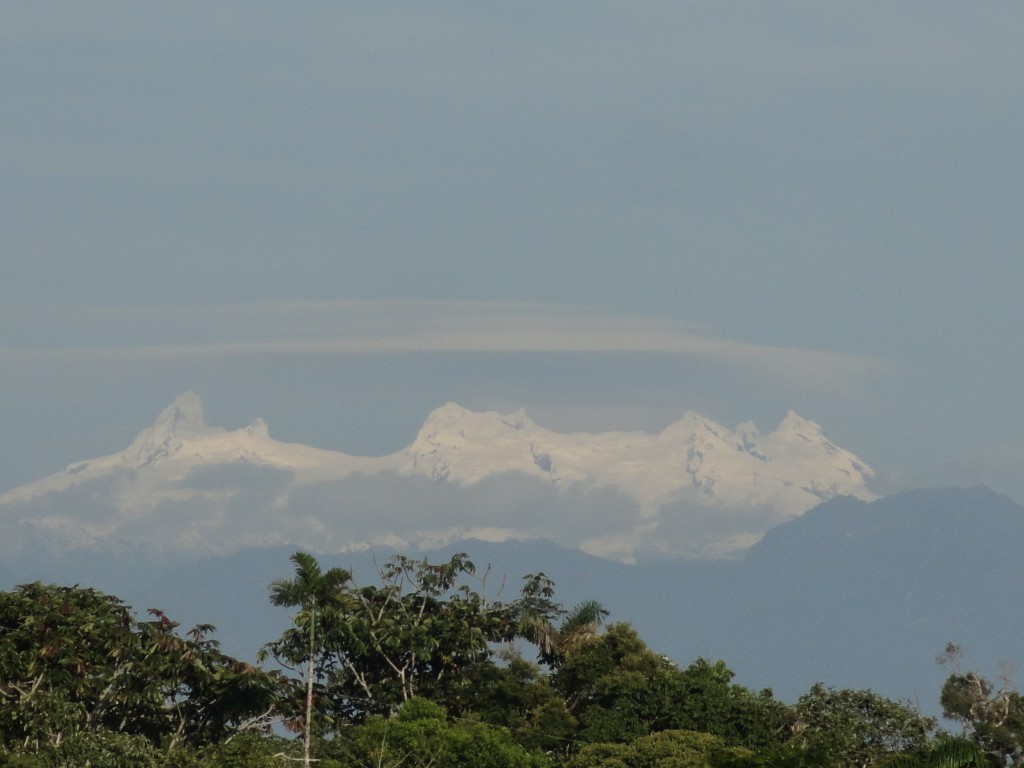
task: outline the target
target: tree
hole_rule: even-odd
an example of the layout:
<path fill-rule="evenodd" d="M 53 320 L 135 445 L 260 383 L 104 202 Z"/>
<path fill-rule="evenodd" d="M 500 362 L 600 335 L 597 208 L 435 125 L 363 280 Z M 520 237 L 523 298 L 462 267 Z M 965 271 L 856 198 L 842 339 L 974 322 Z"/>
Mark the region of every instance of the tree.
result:
<path fill-rule="evenodd" d="M 275 580 L 269 587 L 271 603 L 277 606 L 300 608 L 294 619 L 294 625 L 278 640 L 267 645 L 261 655 L 264 659 L 269 651 L 281 664 L 304 666 L 305 706 L 302 724 L 303 738 L 303 760 L 306 768 L 310 767 L 315 683 L 326 675 L 330 653 L 326 644 L 329 623 L 351 602 L 346 588 L 350 578 L 349 572 L 339 568 L 332 568 L 324 572 L 315 558 L 307 553 L 297 552 L 290 557 L 294 564 L 295 576 L 289 580 Z"/>
<path fill-rule="evenodd" d="M 724 740 L 711 734 L 684 730 L 666 730 L 640 737 L 627 744 L 591 744 L 585 746 L 567 762 L 567 768 L 706 768 L 710 766 L 753 766 L 757 764 L 753 753 L 747 750 L 727 745 Z"/>
<path fill-rule="evenodd" d="M 507 728 L 517 742 L 533 752 L 561 753 L 570 744 L 579 724 L 569 711 L 565 701 L 536 663 L 524 659 L 517 647 L 511 645 L 497 651 L 497 664 L 482 665 L 473 672 L 471 684 L 474 695 L 471 704 L 471 715 L 491 725 Z"/>
<path fill-rule="evenodd" d="M 976 744 L 966 737 L 943 734 L 930 744 L 925 752 L 914 754 L 905 753 L 892 756 L 882 762 L 883 768 L 985 768 L 991 761 L 989 756 Z"/>
<path fill-rule="evenodd" d="M 722 660 L 713 662 L 699 658 L 680 673 L 683 685 L 682 699 L 678 704 L 678 727 L 713 734 L 722 738 L 730 745 L 756 749 L 776 748 L 790 738 L 796 715 L 792 708 L 775 699 L 771 690 L 767 688 L 757 693 L 731 682 L 735 675 Z"/>
<path fill-rule="evenodd" d="M 457 715 L 470 707 L 473 698 L 472 677 L 475 669 L 494 664 L 492 646 L 521 637 L 522 616 L 527 612 L 550 616 L 560 611 L 536 576 L 528 575 L 518 598 L 508 603 L 487 600 L 485 594 L 487 571 L 481 575 L 463 552 L 440 564 L 396 555 L 379 570 L 380 584 L 351 588 L 346 609 L 330 624 L 324 641 L 330 674 L 327 686 L 339 720 L 359 721 L 369 714 L 389 714 L 416 695 L 437 701 Z"/>
<path fill-rule="evenodd" d="M 374 715 L 390 715 L 412 697 L 427 697 L 444 705 L 456 716 L 471 708 L 475 697 L 474 674 L 494 664 L 494 646 L 522 636 L 523 617 L 527 614 L 551 617 L 562 611 L 551 599 L 553 585 L 541 575 L 527 575 L 518 598 L 507 603 L 488 600 L 484 595 L 487 571 L 481 575 L 463 552 L 440 564 L 396 555 L 378 569 L 378 585 L 359 586 L 341 568 L 324 572 L 313 556 L 297 552 L 292 558 L 297 573 L 293 579 L 273 582 L 270 597 L 275 604 L 300 607 L 294 623 L 278 640 L 266 645 L 260 658 L 270 655 L 301 675 L 305 688 L 304 755 L 310 752 L 310 738 L 318 712 L 323 734 Z"/>
<path fill-rule="evenodd" d="M 208 637 L 213 626 L 201 625 L 180 637 L 177 624 L 155 609 L 152 621 L 138 622 L 123 601 L 95 590 L 31 583 L 0 594 L 0 741 L 8 751 L 41 755 L 56 765 L 148 765 L 181 749 L 227 739 L 244 730 L 265 725 L 264 716 L 273 705 L 278 678 L 221 653 L 216 642 Z"/>
<path fill-rule="evenodd" d="M 281 736 L 264 734 L 255 734 L 250 732 L 216 743 L 197 748 L 186 754 L 178 753 L 177 757 L 160 766 L 160 768 L 280 768 L 289 762 L 282 759 L 291 745 L 288 740 Z"/>
<path fill-rule="evenodd" d="M 538 647 L 538 659 L 548 666 L 554 668 L 561 664 L 567 651 L 578 644 L 595 636 L 609 614 L 608 610 L 595 600 L 588 600 L 579 603 L 564 616 L 559 626 L 555 627 L 553 620 L 557 615 L 545 610 L 534 610 L 528 606 L 521 612 L 520 623 L 520 635 Z M 553 589 L 553 584 L 542 573 L 532 577 L 535 581 L 531 588 L 538 590 Z"/>
<path fill-rule="evenodd" d="M 580 728 L 577 737 L 586 742 L 625 742 L 654 731 L 677 727 L 672 703 L 679 698 L 680 688 L 678 669 L 673 663 L 649 650 L 630 625 L 622 623 L 610 624 L 602 635 L 569 648 L 562 662 L 552 674 L 552 683 L 565 699 L 570 711 L 579 722 Z"/>
<path fill-rule="evenodd" d="M 864 768 L 894 753 L 921 753 L 928 745 L 929 737 L 935 726 L 934 719 L 921 715 L 907 703 L 888 699 L 868 690 L 835 689 L 816 683 L 799 700 L 796 706 L 797 719 L 794 729 L 796 743 L 808 751 L 822 756 L 834 765 L 852 768 Z"/>
<path fill-rule="evenodd" d="M 959 722 L 965 734 L 996 763 L 1017 766 L 1024 765 L 1024 699 L 1012 686 L 1009 674 L 1004 674 L 998 688 L 986 677 L 975 671 L 961 671 L 960 664 L 962 649 L 951 642 L 937 662 L 952 669 L 942 689 L 940 699 L 944 717 Z"/>
<path fill-rule="evenodd" d="M 138 647 L 130 611 L 120 600 L 93 590 L 42 585 L 37 582 L 0 594 L 0 731 L 7 746 L 30 752 L 57 745 L 80 730 L 101 724 L 114 710 L 116 697 Z"/>
<path fill-rule="evenodd" d="M 475 768 L 547 768 L 549 761 L 542 755 L 530 752 L 514 742 L 506 730 L 478 722 L 450 721 L 443 707 L 431 701 L 414 697 L 403 703 L 392 719 L 373 715 L 362 724 L 349 727 L 322 748 L 324 759 L 341 768 L 362 768 L 367 765 L 382 768 L 432 768 L 436 766 L 471 766 Z"/>
<path fill-rule="evenodd" d="M 210 624 L 196 625 L 182 637 L 177 634 L 178 625 L 158 609 L 150 609 L 151 621 L 137 623 L 143 657 L 142 664 L 148 677 L 136 680 L 136 685 L 161 684 L 160 699 L 150 698 L 166 720 L 166 732 L 159 737 L 169 753 L 179 744 L 202 746 L 230 741 L 241 733 L 263 733 L 269 730 L 283 681 L 279 673 L 270 673 L 222 653 L 218 641 L 209 636 L 216 628 Z"/>
<path fill-rule="evenodd" d="M 609 625 L 603 634 L 582 641 L 567 650 L 563 660 L 552 674 L 553 684 L 564 697 L 570 711 L 579 723 L 578 739 L 587 742 L 627 742 L 654 732 L 681 729 L 715 734 L 731 746 L 761 748 L 781 743 L 788 738 L 792 715 L 788 707 L 772 698 L 770 690 L 755 694 L 731 682 L 733 674 L 722 661 L 712 663 L 700 658 L 684 671 L 667 658 L 650 650 L 630 625 L 621 623 Z"/>

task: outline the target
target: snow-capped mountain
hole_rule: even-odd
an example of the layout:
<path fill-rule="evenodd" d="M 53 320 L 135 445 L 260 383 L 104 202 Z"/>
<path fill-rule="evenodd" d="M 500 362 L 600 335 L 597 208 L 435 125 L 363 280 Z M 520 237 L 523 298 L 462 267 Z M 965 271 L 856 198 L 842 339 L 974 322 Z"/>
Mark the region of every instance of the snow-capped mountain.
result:
<path fill-rule="evenodd" d="M 839 495 L 874 498 L 867 486 L 873 471 L 860 458 L 830 442 L 818 425 L 790 411 L 775 430 L 762 436 L 751 422 L 731 430 L 691 411 L 661 432 L 558 433 L 533 423 L 523 410 L 510 414 L 472 412 L 451 402 L 432 412 L 409 447 L 385 457 L 362 457 L 274 440 L 262 419 L 232 432 L 206 425 L 199 396 L 185 392 L 122 452 L 75 463 L 60 472 L 0 496 L 0 518 L 8 532 L 8 546 L 23 540 L 68 548 L 115 543 L 194 551 L 231 551 L 241 546 L 289 544 L 326 552 L 383 544 L 398 546 L 434 545 L 459 538 L 546 538 L 626 561 L 639 555 L 728 555 L 743 551 L 773 525 L 799 515 L 820 501 Z"/>
<path fill-rule="evenodd" d="M 158 416 L 152 426 L 142 430 L 125 451 L 98 458 L 73 463 L 64 470 L 0 496 L 0 504 L 25 501 L 46 493 L 64 491 L 86 482 L 127 472 L 152 496 L 150 502 L 157 502 L 162 489 L 168 491 L 197 468 L 220 465 L 245 464 L 282 469 L 294 474 L 297 483 L 336 479 L 355 472 L 374 472 L 393 468 L 396 462 L 385 459 L 359 457 L 298 444 L 280 442 L 270 437 L 268 427 L 261 417 L 244 428 L 230 431 L 206 425 L 201 400 L 195 393 L 187 392 L 180 396 Z"/>
<path fill-rule="evenodd" d="M 521 409 L 513 414 L 475 413 L 450 403 L 432 412 L 413 443 L 403 453 L 399 471 L 469 485 L 497 472 L 515 471 L 563 484 L 594 488 L 613 486 L 637 501 L 644 509 L 653 510 L 681 493 L 692 492 L 697 503 L 752 507 L 772 504 L 794 516 L 835 495 L 870 496 L 865 485 L 874 473 L 861 459 L 831 443 L 818 425 L 790 411 L 774 432 L 762 436 L 750 421 L 730 430 L 696 413 L 686 412 L 681 419 L 657 434 L 640 432 L 558 433 L 536 425 Z"/>

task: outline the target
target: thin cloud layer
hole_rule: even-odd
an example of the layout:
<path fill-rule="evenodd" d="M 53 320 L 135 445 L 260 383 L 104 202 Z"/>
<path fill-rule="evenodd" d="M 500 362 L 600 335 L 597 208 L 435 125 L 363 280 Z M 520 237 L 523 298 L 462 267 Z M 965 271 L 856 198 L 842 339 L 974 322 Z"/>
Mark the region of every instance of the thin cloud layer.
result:
<path fill-rule="evenodd" d="M 33 309 L 6 310 L 7 327 L 32 329 L 22 334 L 27 343 L 2 349 L 6 359 L 30 366 L 34 362 L 169 362 L 245 356 L 338 356 L 358 354 L 397 355 L 411 353 L 525 353 L 644 354 L 701 358 L 709 363 L 753 372 L 790 385 L 830 391 L 856 389 L 865 380 L 892 372 L 893 366 L 869 357 L 820 350 L 752 344 L 699 333 L 681 323 L 649 317 L 603 314 L 586 309 L 538 303 L 448 301 L 357 300 L 328 302 L 309 301 L 180 308 L 62 309 L 51 313 Z M 34 343 L 40 324 L 46 326 L 47 344 Z"/>

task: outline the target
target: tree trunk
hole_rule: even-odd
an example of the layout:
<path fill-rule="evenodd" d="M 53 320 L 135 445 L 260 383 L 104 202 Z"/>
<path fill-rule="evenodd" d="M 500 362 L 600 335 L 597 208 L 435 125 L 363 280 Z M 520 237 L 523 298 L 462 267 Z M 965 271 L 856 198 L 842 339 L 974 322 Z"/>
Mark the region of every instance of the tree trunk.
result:
<path fill-rule="evenodd" d="M 310 768 L 311 762 L 310 758 L 311 744 L 311 724 L 313 704 L 313 679 L 315 668 L 314 660 L 315 656 L 315 609 L 310 618 L 309 656 L 307 670 L 306 710 L 304 728 L 304 768 Z"/>

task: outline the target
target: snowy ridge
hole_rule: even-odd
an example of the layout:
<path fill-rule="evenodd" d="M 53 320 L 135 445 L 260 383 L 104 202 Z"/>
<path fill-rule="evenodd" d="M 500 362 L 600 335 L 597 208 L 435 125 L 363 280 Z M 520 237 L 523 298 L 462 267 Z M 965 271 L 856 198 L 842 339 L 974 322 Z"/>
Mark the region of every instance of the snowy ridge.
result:
<path fill-rule="evenodd" d="M 536 425 L 521 409 L 514 414 L 474 413 L 450 402 L 429 416 L 415 441 L 403 453 L 402 472 L 422 474 L 460 484 L 472 484 L 495 472 L 515 471 L 567 485 L 574 484 L 589 488 L 615 486 L 648 508 L 656 507 L 683 491 L 697 490 L 696 502 L 745 506 L 780 504 L 794 515 L 837 494 L 873 498 L 866 485 L 874 473 L 861 459 L 831 442 L 818 425 L 790 411 L 776 430 L 762 437 L 751 422 L 731 430 L 691 411 L 658 434 L 640 432 L 558 433 Z"/>
<path fill-rule="evenodd" d="M 158 542 L 163 547 L 224 551 L 244 545 L 296 544 L 321 551 L 352 549 L 378 543 L 407 546 L 471 537 L 491 539 L 548 537 L 609 557 L 630 561 L 638 551 L 707 556 L 734 555 L 757 541 L 767 529 L 839 494 L 874 499 L 868 487 L 873 472 L 861 459 L 830 441 L 818 425 L 790 411 L 775 430 L 762 436 L 749 421 L 731 430 L 691 411 L 657 434 L 641 432 L 559 433 L 536 424 L 521 409 L 513 413 L 473 412 L 450 402 L 432 412 L 409 447 L 385 457 L 362 457 L 274 440 L 262 419 L 232 431 L 206 425 L 200 398 L 189 391 L 178 398 L 122 452 L 72 464 L 63 471 L 0 496 L 0 519 L 6 526 L 71 548 L 117 540 Z M 467 490 L 508 477 L 547 491 L 551 511 L 534 519 L 513 500 L 481 510 L 479 500 L 462 512 L 408 509 L 402 514 L 375 515 L 364 509 L 389 488 L 426 479 L 437 486 Z M 594 494 L 614 494 L 614 509 L 586 520 Z M 347 494 L 369 477 L 377 490 L 357 505 Z M 575 505 L 565 520 L 559 520 L 559 498 Z M 75 503 L 94 512 L 76 511 Z"/>

